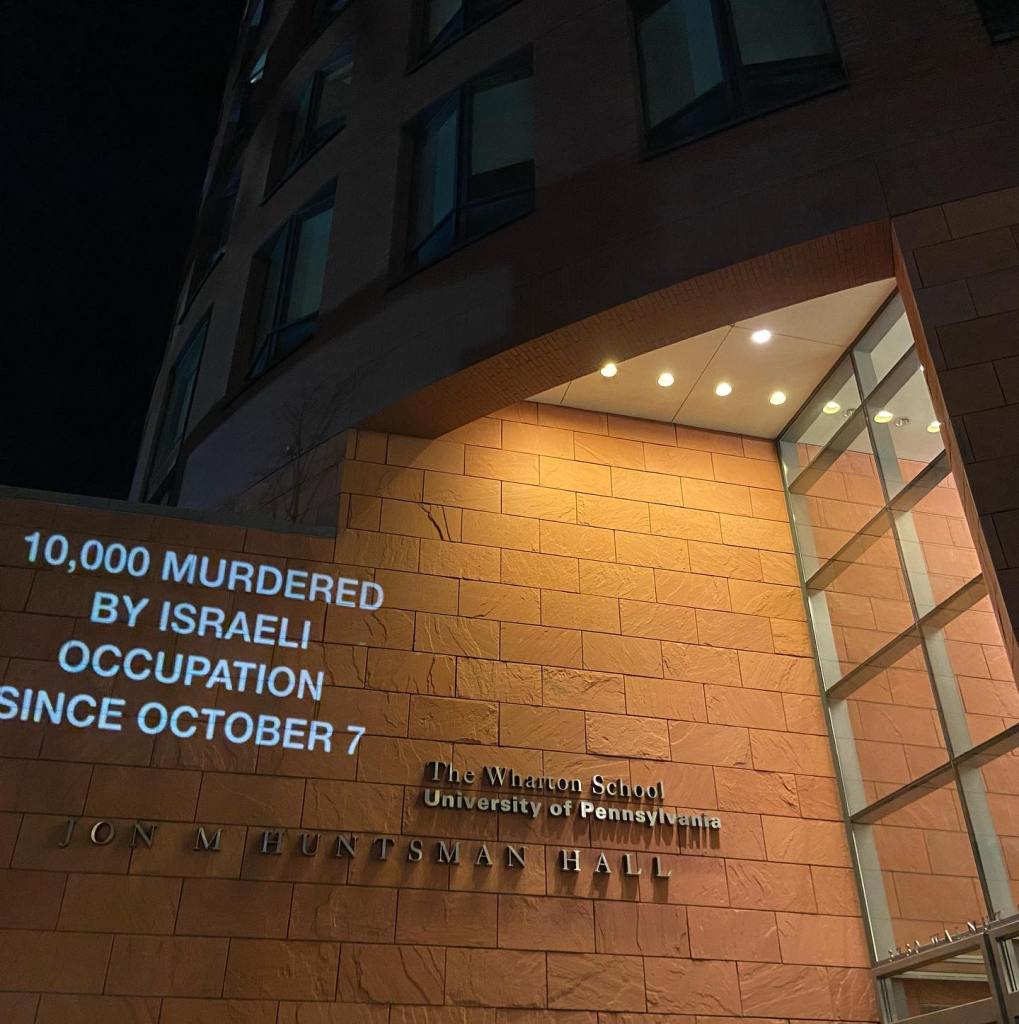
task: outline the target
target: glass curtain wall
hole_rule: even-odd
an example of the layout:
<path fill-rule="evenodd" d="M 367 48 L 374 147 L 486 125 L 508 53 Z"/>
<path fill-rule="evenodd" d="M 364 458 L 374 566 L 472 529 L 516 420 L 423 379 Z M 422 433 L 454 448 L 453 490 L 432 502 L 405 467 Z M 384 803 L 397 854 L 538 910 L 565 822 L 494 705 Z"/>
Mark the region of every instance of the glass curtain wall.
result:
<path fill-rule="evenodd" d="M 938 1011 L 969 1021 L 1012 1019 L 1019 1007 L 1007 1008 L 1018 974 L 1009 926 L 1019 886 L 1019 696 L 985 584 L 901 299 L 893 296 L 779 439 L 787 496 L 833 744 L 887 1021 Z M 903 950 L 916 957 L 929 946 L 924 962 L 903 969 Z M 993 943 L 979 923 L 1002 920 Z"/>

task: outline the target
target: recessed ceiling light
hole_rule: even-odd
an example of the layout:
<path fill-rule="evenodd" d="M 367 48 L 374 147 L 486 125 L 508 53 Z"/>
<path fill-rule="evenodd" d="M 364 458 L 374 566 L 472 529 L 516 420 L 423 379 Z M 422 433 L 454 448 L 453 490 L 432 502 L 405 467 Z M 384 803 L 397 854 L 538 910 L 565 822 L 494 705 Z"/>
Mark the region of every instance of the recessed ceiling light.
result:
<path fill-rule="evenodd" d="M 837 414 L 841 409 L 841 405 L 837 402 L 832 400 L 825 403 L 822 410 L 825 414 L 832 415 Z"/>
<path fill-rule="evenodd" d="M 933 420 L 927 427 L 927 431 L 930 433 L 939 433 L 941 429 L 941 423 L 937 420 Z"/>
<path fill-rule="evenodd" d="M 775 391 L 770 396 L 769 400 L 772 405 L 779 406 L 785 403 L 787 399 L 787 397 L 785 393 L 781 391 Z"/>
<path fill-rule="evenodd" d="M 874 415 L 874 421 L 881 424 L 887 423 L 894 419 L 894 413 L 886 409 L 882 409 Z"/>
<path fill-rule="evenodd" d="M 600 372 L 603 377 L 608 378 L 614 377 L 618 372 L 618 368 L 616 364 L 612 362 L 607 362 L 601 367 Z"/>
<path fill-rule="evenodd" d="M 733 389 L 731 384 L 723 381 L 717 384 L 714 390 L 716 395 L 720 397 L 725 397 L 731 394 Z"/>
<path fill-rule="evenodd" d="M 674 374 L 667 372 L 663 372 L 659 376 L 657 381 L 658 385 L 664 388 L 671 387 L 675 381 Z"/>
<path fill-rule="evenodd" d="M 752 340 L 753 341 L 758 344 L 764 344 L 768 342 L 772 339 L 773 335 L 771 331 L 767 329 L 760 329 L 753 332 L 751 336 Z"/>

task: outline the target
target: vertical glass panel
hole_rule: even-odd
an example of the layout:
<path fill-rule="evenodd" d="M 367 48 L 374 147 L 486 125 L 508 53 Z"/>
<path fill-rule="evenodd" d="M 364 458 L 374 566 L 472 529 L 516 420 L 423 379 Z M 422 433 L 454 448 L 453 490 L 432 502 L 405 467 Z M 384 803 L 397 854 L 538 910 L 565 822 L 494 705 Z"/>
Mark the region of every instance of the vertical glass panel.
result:
<path fill-rule="evenodd" d="M 945 623 L 933 622 L 924 626 L 924 637 L 954 749 L 957 754 L 985 741 L 1019 720 L 1019 695 L 995 615 L 987 598 L 983 598 Z"/>
<path fill-rule="evenodd" d="M 978 944 L 970 949 L 945 956 L 902 971 L 882 979 L 886 1005 L 891 1009 L 891 1021 L 901 1021 L 936 1011 L 991 999 L 992 995 L 985 962 Z M 986 1016 L 972 1017 L 973 1024 L 998 1019 L 992 1007 Z"/>
<path fill-rule="evenodd" d="M 250 69 L 248 79 L 250 84 L 254 85 L 261 80 L 264 75 L 267 59 L 267 51 L 263 51 L 258 56 Z"/>
<path fill-rule="evenodd" d="M 808 584 L 808 600 L 825 685 L 830 686 L 882 651 L 898 637 L 913 627 L 913 613 L 908 599 L 905 580 L 890 527 L 882 530 L 874 523 L 872 535 L 863 535 L 851 542 L 813 577 Z"/>
<path fill-rule="evenodd" d="M 879 315 L 872 326 L 853 350 L 853 357 L 865 392 L 869 393 L 914 345 L 914 339 L 900 297 L 896 295 Z"/>
<path fill-rule="evenodd" d="M 874 441 L 889 495 L 894 496 L 945 449 L 924 376 L 914 352 L 903 358 L 867 400 L 866 405 Z"/>
<path fill-rule="evenodd" d="M 259 314 L 257 335 L 259 342 L 266 338 L 276 325 L 276 308 L 278 303 L 283 277 L 286 242 L 286 231 L 281 229 L 270 243 L 265 254 L 265 273 L 263 291 Z"/>
<path fill-rule="evenodd" d="M 746 64 L 759 64 L 827 54 L 835 48 L 821 0 L 731 0 L 730 4 L 742 61 Z"/>
<path fill-rule="evenodd" d="M 444 109 L 424 128 L 420 140 L 417 160 L 415 198 L 415 242 L 422 242 L 454 209 L 456 204 L 457 186 L 458 114 L 456 106 L 452 104 Z"/>
<path fill-rule="evenodd" d="M 328 252 L 332 214 L 333 209 L 329 208 L 300 220 L 296 226 L 297 236 L 295 242 L 290 283 L 284 322 L 291 322 L 317 312 L 321 303 L 324 273 Z"/>
<path fill-rule="evenodd" d="M 314 85 L 313 81 L 309 80 L 302 88 L 297 100 L 296 108 L 292 116 L 292 125 L 287 163 L 288 168 L 294 167 L 304 156 L 308 125 L 308 116 Z"/>
<path fill-rule="evenodd" d="M 993 904 L 992 909 L 1002 917 L 1008 917 L 1016 913 L 1016 905 L 1019 898 L 1019 751 L 1009 750 L 978 768 L 963 768 L 960 773 L 963 791 L 972 824 L 981 866 Z"/>
<path fill-rule="evenodd" d="M 168 462 L 173 458 L 177 446 L 185 434 L 198 370 L 208 329 L 207 318 L 193 333 L 173 366 L 153 463 L 155 476 L 163 475 L 169 468 Z M 154 478 L 153 483 L 160 482 Z"/>
<path fill-rule="evenodd" d="M 982 920 L 986 913 L 977 869 L 956 786 L 952 782 L 925 788 L 914 801 L 891 811 L 874 824 L 854 826 L 872 915 L 878 914 L 878 933 L 883 930 L 887 941 L 894 946 L 929 942 L 930 936 L 947 930 L 954 934 L 965 932 L 968 920 Z"/>
<path fill-rule="evenodd" d="M 980 9 L 991 38 L 996 41 L 1002 41 L 1019 35 L 1019 4 L 1014 0 L 978 0 Z"/>
<path fill-rule="evenodd" d="M 828 444 L 861 404 L 861 400 L 850 356 L 846 356 L 830 375 L 819 391 L 799 413 L 780 443 L 783 468 L 787 481 L 793 481 L 801 469 L 813 460 L 824 446 Z"/>
<path fill-rule="evenodd" d="M 862 797 L 867 804 L 947 763 L 948 756 L 931 685 L 919 646 L 898 657 L 869 677 L 842 702 L 844 714 L 833 715 L 840 766 L 847 776 L 852 772 L 858 780 Z"/>
<path fill-rule="evenodd" d="M 474 93 L 471 102 L 471 174 L 478 175 L 533 160 L 534 153 L 533 132 L 533 108 L 530 76 L 484 88 Z"/>
<path fill-rule="evenodd" d="M 889 523 L 885 521 L 867 527 L 884 506 L 884 498 L 870 446 L 869 436 L 858 415 L 840 427 L 838 434 L 828 446 L 816 454 L 790 485 L 790 496 L 795 530 L 805 573 L 808 578 L 823 567 L 825 561 L 839 555 L 860 531 L 866 530 L 870 538 L 888 533 Z M 801 453 L 807 458 L 812 453 L 807 446 Z M 855 553 L 843 556 L 854 560 L 859 556 Z"/>
<path fill-rule="evenodd" d="M 461 13 L 463 6 L 462 0 L 426 0 L 425 37 L 426 46 L 431 44 L 456 17 Z"/>
<path fill-rule="evenodd" d="M 637 27 L 645 97 L 647 122 L 652 128 L 682 110 L 723 82 L 724 76 L 717 32 L 711 0 L 668 0 L 642 18 Z"/>
<path fill-rule="evenodd" d="M 906 507 L 895 508 L 893 515 L 915 604 L 919 614 L 923 615 L 948 598 L 962 586 L 980 574 L 981 569 L 953 476 L 947 469 L 947 457 L 943 457 L 916 477 L 902 494 L 903 501 L 895 503 Z"/>
<path fill-rule="evenodd" d="M 343 117 L 349 107 L 349 96 L 352 79 L 353 66 L 350 62 L 319 73 L 319 95 L 313 123 L 310 127 L 314 130 L 329 126 Z"/>

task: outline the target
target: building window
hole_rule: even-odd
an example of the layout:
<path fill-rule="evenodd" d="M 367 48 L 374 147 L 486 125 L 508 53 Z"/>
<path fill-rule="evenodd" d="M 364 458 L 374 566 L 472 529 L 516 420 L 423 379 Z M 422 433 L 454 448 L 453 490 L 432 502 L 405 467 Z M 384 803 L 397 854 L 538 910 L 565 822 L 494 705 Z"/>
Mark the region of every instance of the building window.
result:
<path fill-rule="evenodd" d="M 998 42 L 1019 37 L 1019 0 L 977 0 L 980 11 L 988 31 L 993 41 Z"/>
<path fill-rule="evenodd" d="M 901 298 L 893 295 L 793 420 L 780 439 L 780 453 L 797 557 L 837 772 L 840 778 L 874 957 L 878 964 L 889 1020 L 902 1020 L 940 1008 L 986 1000 L 988 1015 L 971 1020 L 995 1020 L 987 980 L 996 968 L 984 959 L 979 935 L 970 933 L 965 922 L 1013 916 L 1008 942 L 1015 942 L 1019 861 L 1010 855 L 1016 824 L 1005 819 L 1018 774 L 1019 697 L 1006 643 L 1000 632 L 951 462 Z M 898 966 L 902 951 L 911 953 L 946 931 L 969 944 Z"/>
<path fill-rule="evenodd" d="M 163 412 L 156 440 L 149 477 L 149 495 L 161 488 L 173 469 L 185 434 L 192 404 L 198 372 L 204 349 L 210 321 L 211 312 L 195 327 L 174 363 L 169 376 Z"/>
<path fill-rule="evenodd" d="M 630 0 L 635 18 L 647 147 L 652 151 L 693 139 L 720 128 L 837 87 L 845 82 L 845 74 L 822 0 Z"/>
<path fill-rule="evenodd" d="M 347 8 L 350 4 L 350 0 L 320 0 L 319 11 L 319 17 L 323 19 L 331 19 Z"/>
<path fill-rule="evenodd" d="M 270 185 L 274 185 L 291 173 L 326 142 L 345 127 L 353 73 L 352 43 L 348 43 L 334 53 L 302 87 L 290 109 L 282 115 L 276 149 L 273 155 Z"/>
<path fill-rule="evenodd" d="M 230 231 L 239 188 L 240 170 L 233 173 L 220 191 L 208 200 L 196 245 L 194 268 L 189 287 L 188 303 L 193 299 L 210 273 L 225 253 Z"/>
<path fill-rule="evenodd" d="M 264 245 L 256 257 L 254 269 L 260 296 L 253 358 L 248 374 L 251 379 L 257 378 L 308 340 L 314 332 L 322 297 L 324 271 L 327 260 L 332 217 L 333 193 L 331 188 L 299 211 Z"/>
<path fill-rule="evenodd" d="M 462 244 L 487 233 L 534 209 L 534 164 L 532 78 L 530 55 L 524 60 L 516 60 L 479 77 L 428 109 L 412 123 L 414 162 L 408 257 L 412 268 L 428 265 Z"/>
<path fill-rule="evenodd" d="M 267 0 L 250 0 L 245 16 L 245 21 L 248 26 L 253 29 L 260 29 L 267 22 L 269 6 Z"/>
<path fill-rule="evenodd" d="M 419 61 L 426 60 L 470 31 L 513 5 L 518 0 L 420 0 L 418 12 L 418 24 L 416 54 Z"/>

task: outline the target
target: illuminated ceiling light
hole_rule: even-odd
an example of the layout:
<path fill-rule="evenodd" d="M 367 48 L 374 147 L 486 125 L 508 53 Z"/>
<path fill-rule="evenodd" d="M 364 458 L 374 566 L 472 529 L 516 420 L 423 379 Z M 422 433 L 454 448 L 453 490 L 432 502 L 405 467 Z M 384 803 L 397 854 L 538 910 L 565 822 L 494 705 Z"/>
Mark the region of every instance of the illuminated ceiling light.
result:
<path fill-rule="evenodd" d="M 890 422 L 894 419 L 894 413 L 886 409 L 882 409 L 874 415 L 874 420 L 876 423 L 883 424 Z"/>
<path fill-rule="evenodd" d="M 618 366 L 613 362 L 606 362 L 601 368 L 599 372 L 604 378 L 613 378 L 618 372 Z"/>
<path fill-rule="evenodd" d="M 932 434 L 940 432 L 941 428 L 941 422 L 937 420 L 933 420 L 927 427 L 927 431 Z"/>
<path fill-rule="evenodd" d="M 664 388 L 670 387 L 676 382 L 673 374 L 669 372 L 662 372 L 659 376 L 657 381 L 658 385 Z"/>
<path fill-rule="evenodd" d="M 822 410 L 826 415 L 833 415 L 837 413 L 841 410 L 841 405 L 836 401 L 832 400 L 825 403 Z"/>
<path fill-rule="evenodd" d="M 767 343 L 772 339 L 773 335 L 771 331 L 767 329 L 761 329 L 753 332 L 751 336 L 752 341 L 758 344 L 763 344 Z"/>
<path fill-rule="evenodd" d="M 720 397 L 725 397 L 731 394 L 733 389 L 731 384 L 723 381 L 717 384 L 714 390 L 716 395 Z"/>
<path fill-rule="evenodd" d="M 771 405 L 779 406 L 785 403 L 787 399 L 787 395 L 781 391 L 775 391 L 770 396 L 769 400 Z"/>

